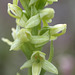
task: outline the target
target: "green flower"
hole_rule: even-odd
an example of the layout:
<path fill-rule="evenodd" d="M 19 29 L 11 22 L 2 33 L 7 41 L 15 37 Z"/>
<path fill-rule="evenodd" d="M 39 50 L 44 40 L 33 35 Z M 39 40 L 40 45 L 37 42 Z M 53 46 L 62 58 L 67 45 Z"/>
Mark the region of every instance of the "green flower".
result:
<path fill-rule="evenodd" d="M 39 75 L 41 71 L 42 68 L 47 71 L 55 74 L 58 74 L 58 71 L 56 67 L 51 63 L 47 60 L 45 58 L 45 53 L 39 51 L 35 51 L 32 55 L 30 60 L 29 60 L 22 65 L 20 69 L 23 70 L 21 69 L 32 67 L 32 75 Z"/>
<path fill-rule="evenodd" d="M 66 31 L 67 25 L 65 24 L 56 24 L 58 25 L 51 26 L 47 26 L 42 28 L 40 31 L 38 36 L 31 36 L 30 41 L 31 43 L 35 45 L 35 47 L 39 47 L 44 45 L 48 42 L 52 40 L 56 40 L 58 37 L 59 36 L 63 35 Z"/>
<path fill-rule="evenodd" d="M 21 30 L 17 25 L 16 31 L 13 27 L 12 30 L 12 36 L 14 40 L 13 42 L 12 42 L 5 38 L 2 38 L 3 41 L 7 43 L 7 44 L 11 46 L 10 49 L 11 50 L 19 50 L 20 48 L 23 44 L 24 43 L 29 41 L 29 36 L 30 38 L 31 34 L 28 30 L 23 28 Z"/>
<path fill-rule="evenodd" d="M 18 6 L 14 4 L 8 3 L 8 13 L 11 16 L 15 18 L 20 18 L 22 16 L 22 9 Z M 11 13 L 11 12 L 13 12 Z M 12 14 L 12 13 L 14 13 Z"/>

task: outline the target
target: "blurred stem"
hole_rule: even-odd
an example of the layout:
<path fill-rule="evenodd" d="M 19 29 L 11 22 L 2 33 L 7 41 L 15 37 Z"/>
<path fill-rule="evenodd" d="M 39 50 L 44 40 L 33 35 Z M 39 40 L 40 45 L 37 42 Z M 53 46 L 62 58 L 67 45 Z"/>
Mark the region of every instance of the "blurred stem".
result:
<path fill-rule="evenodd" d="M 50 61 L 51 62 L 54 54 L 54 50 L 53 41 L 52 39 L 50 46 L 50 53 L 48 61 Z"/>
<path fill-rule="evenodd" d="M 28 71 L 28 75 L 32 75 L 32 68 L 29 68 Z"/>

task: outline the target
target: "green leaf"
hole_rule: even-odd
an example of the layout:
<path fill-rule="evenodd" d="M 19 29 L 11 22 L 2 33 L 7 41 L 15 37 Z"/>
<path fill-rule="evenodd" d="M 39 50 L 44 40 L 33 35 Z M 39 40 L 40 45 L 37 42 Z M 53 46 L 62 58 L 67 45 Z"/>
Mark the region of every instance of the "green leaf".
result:
<path fill-rule="evenodd" d="M 32 75 L 39 75 L 41 71 L 41 63 L 33 63 L 32 68 Z"/>
<path fill-rule="evenodd" d="M 29 19 L 26 24 L 26 28 L 31 28 L 36 26 L 39 25 L 40 21 L 40 19 L 39 14 L 38 14 L 34 16 Z"/>
<path fill-rule="evenodd" d="M 32 66 L 32 61 L 30 60 L 26 61 L 20 68 L 21 70 L 25 68 L 28 68 Z"/>
<path fill-rule="evenodd" d="M 49 61 L 45 60 L 43 63 L 43 64 L 42 68 L 47 71 L 55 74 L 58 74 L 58 71 L 56 67 L 51 63 Z"/>

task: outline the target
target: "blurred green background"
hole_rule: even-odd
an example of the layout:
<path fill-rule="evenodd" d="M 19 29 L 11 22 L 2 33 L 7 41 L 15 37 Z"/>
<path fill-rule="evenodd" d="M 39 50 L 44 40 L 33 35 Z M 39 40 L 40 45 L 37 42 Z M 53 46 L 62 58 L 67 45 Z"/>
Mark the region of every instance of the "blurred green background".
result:
<path fill-rule="evenodd" d="M 57 67 L 59 71 L 59 75 L 75 75 L 75 0 L 59 0 L 59 2 L 53 4 L 48 6 L 49 7 L 51 7 L 55 9 L 55 16 L 52 23 L 49 25 L 61 24 L 59 23 L 63 24 L 61 23 L 67 23 L 67 30 L 66 34 L 65 34 L 61 36 L 56 40 L 54 41 L 55 53 L 52 63 Z M 26 59 L 23 53 L 20 51 L 15 52 L 13 51 L 10 52 L 9 50 L 9 46 L 5 43 L 1 41 L 1 38 L 4 37 L 9 38 L 7 39 L 13 40 L 11 34 L 11 28 L 14 27 L 15 27 L 16 23 L 15 24 L 15 19 L 14 19 L 8 15 L 7 10 L 7 3 L 11 3 L 13 1 L 11 0 L 0 0 L 0 75 L 16 75 L 17 72 L 20 72 L 21 74 L 22 75 L 27 75 L 27 70 L 25 69 L 22 71 L 19 70 L 20 66 L 26 61 Z M 49 50 L 50 46 L 49 43 L 45 45 L 43 49 L 43 50 L 46 54 L 46 58 L 48 58 L 49 54 Z M 53 74 L 47 73 L 45 74 L 47 75 L 51 75 Z M 20 6 L 21 6 L 20 2 L 19 5 Z"/>

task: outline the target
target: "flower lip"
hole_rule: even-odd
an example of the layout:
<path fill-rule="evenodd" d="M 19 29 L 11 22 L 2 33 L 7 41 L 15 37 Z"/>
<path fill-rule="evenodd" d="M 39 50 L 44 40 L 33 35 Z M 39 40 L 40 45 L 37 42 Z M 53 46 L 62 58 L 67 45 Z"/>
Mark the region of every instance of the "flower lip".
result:
<path fill-rule="evenodd" d="M 34 62 L 40 63 L 41 62 L 44 60 L 45 60 L 45 54 L 39 51 L 37 51 L 33 53 L 31 57 L 31 60 Z"/>

